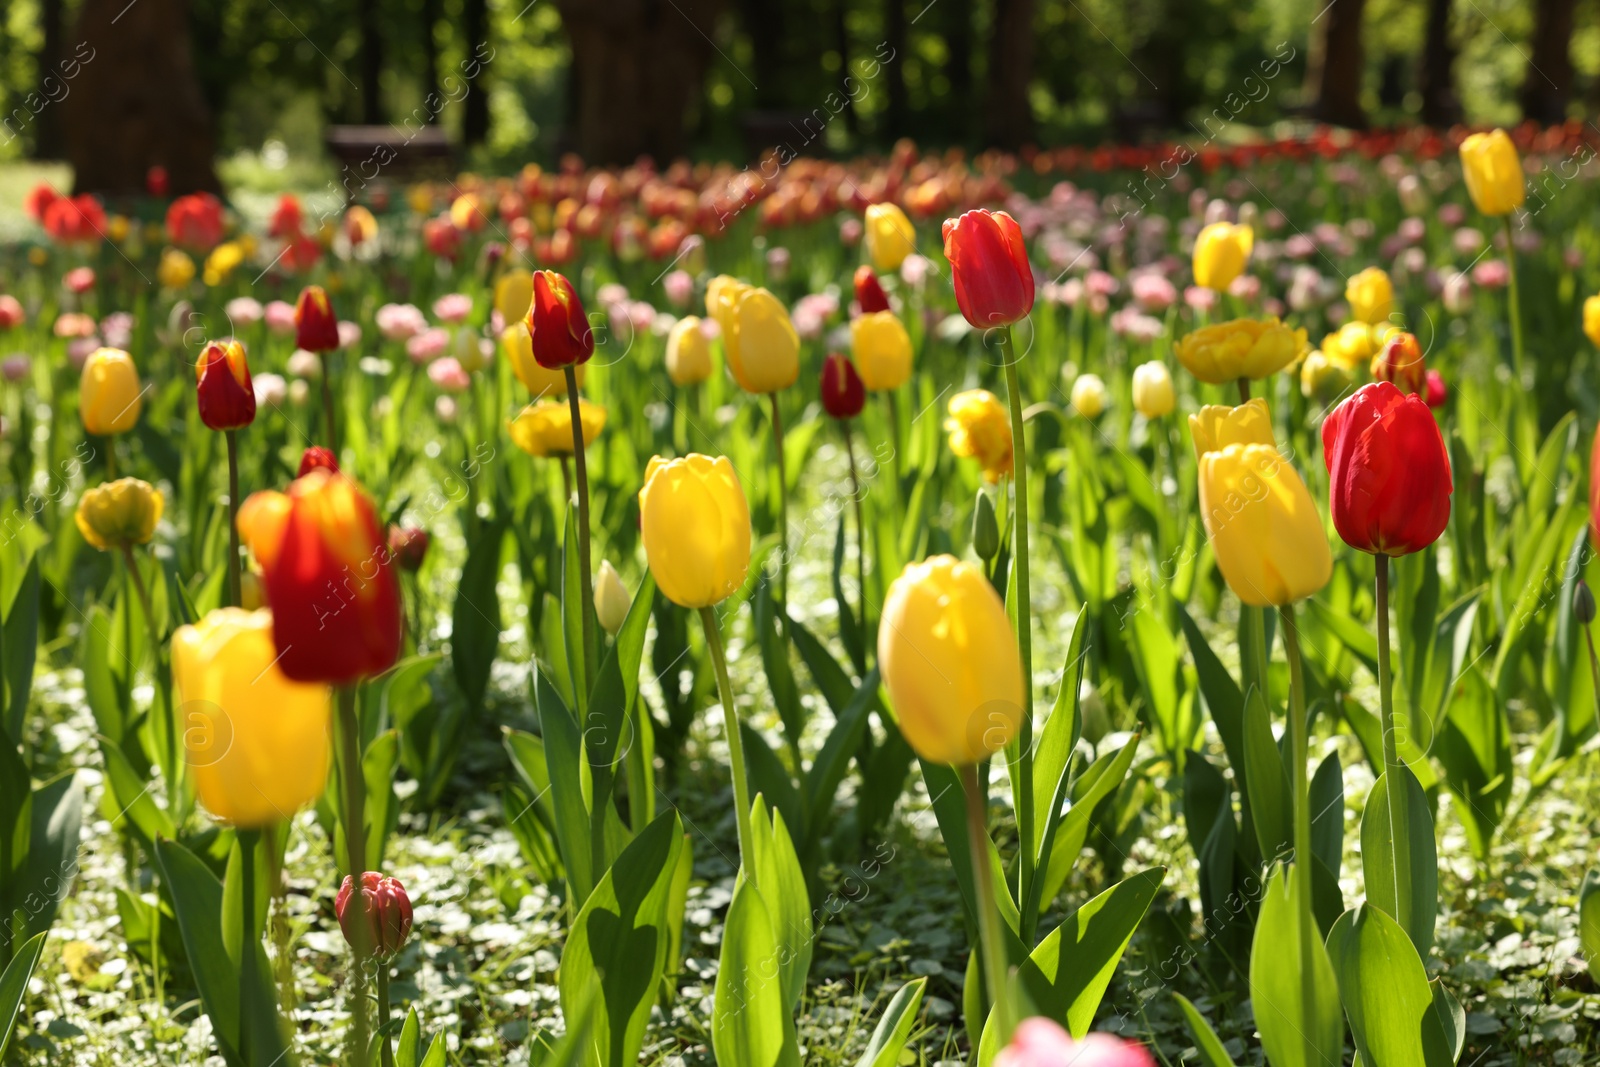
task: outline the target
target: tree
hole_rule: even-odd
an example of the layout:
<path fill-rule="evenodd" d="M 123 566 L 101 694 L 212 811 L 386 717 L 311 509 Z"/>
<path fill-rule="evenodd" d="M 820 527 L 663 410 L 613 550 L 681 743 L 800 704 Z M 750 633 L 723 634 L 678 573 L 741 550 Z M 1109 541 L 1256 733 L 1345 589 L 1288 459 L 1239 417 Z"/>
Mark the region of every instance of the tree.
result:
<path fill-rule="evenodd" d="M 383 37 L 378 21 L 377 0 L 357 0 L 357 18 L 361 42 L 361 62 L 360 69 L 363 123 L 376 126 L 386 121 L 381 89 L 381 76 L 383 65 Z"/>
<path fill-rule="evenodd" d="M 1570 47 L 1574 22 L 1574 0 L 1537 0 L 1531 53 L 1520 95 L 1524 117 L 1543 123 L 1552 124 L 1564 121 L 1573 86 L 1573 68 L 1570 56 Z"/>
<path fill-rule="evenodd" d="M 988 60 L 988 87 L 985 138 L 996 147 L 1016 149 L 1033 137 L 1033 123 L 1029 94 L 1032 78 L 1035 35 L 1033 21 L 1035 0 L 996 0 Z"/>
<path fill-rule="evenodd" d="M 81 43 L 61 61 L 78 63 L 68 96 L 61 103 L 67 155 L 74 168 L 76 190 L 119 194 L 142 191 L 150 166 L 165 166 L 173 193 L 220 189 L 213 167 L 214 143 L 210 117 L 197 80 L 192 59 L 185 0 L 84 0 L 76 22 L 76 39 Z"/>
<path fill-rule="evenodd" d="M 1450 19 L 1452 0 L 1428 0 L 1427 20 L 1418 80 L 1422 100 L 1421 117 L 1424 123 L 1435 126 L 1448 126 L 1460 121 L 1463 114 L 1455 88 L 1453 72 L 1456 50 L 1450 34 Z"/>
<path fill-rule="evenodd" d="M 39 96 L 46 100 L 56 100 L 60 98 L 62 84 L 62 43 L 64 23 L 64 0 L 42 0 L 40 11 L 43 39 L 36 63 Z M 45 106 L 37 117 L 34 145 L 34 158 L 51 160 L 63 158 L 64 149 L 60 112 L 55 106 Z"/>
<path fill-rule="evenodd" d="M 627 163 L 644 154 L 664 161 L 685 152 L 685 120 L 690 102 L 699 98 L 713 46 L 711 39 L 723 0 L 674 0 L 670 5 L 647 0 L 557 0 L 570 43 L 576 148 L 590 163 Z"/>
<path fill-rule="evenodd" d="M 1317 26 L 1313 27 L 1314 39 L 1307 70 L 1307 88 L 1311 101 L 1310 112 L 1313 118 L 1336 125 L 1360 129 L 1367 125 L 1361 94 L 1364 66 L 1362 35 L 1363 0 L 1331 0 L 1314 21 L 1320 23 L 1321 34 L 1317 35 Z"/>
<path fill-rule="evenodd" d="M 468 52 L 481 61 L 466 68 L 468 93 L 464 101 L 463 127 L 463 142 L 468 146 L 480 145 L 486 140 L 490 122 L 489 101 L 484 72 L 494 53 L 490 41 L 487 0 L 466 0 L 464 23 Z"/>

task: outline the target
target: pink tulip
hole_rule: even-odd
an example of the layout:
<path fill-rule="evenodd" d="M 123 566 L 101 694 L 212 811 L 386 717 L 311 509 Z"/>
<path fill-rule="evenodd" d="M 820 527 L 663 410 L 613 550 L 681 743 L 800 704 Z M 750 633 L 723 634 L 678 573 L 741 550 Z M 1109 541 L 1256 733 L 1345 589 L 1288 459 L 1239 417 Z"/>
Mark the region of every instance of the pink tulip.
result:
<path fill-rule="evenodd" d="M 1505 287 L 1509 282 L 1509 268 L 1505 261 L 1497 259 L 1490 259 L 1479 262 L 1472 272 L 1472 279 L 1479 287 L 1496 289 Z"/>
<path fill-rule="evenodd" d="M 470 388 L 471 381 L 470 376 L 454 356 L 446 356 L 433 361 L 428 368 L 428 376 L 433 383 L 443 390 L 450 393 L 460 393 Z"/>
<path fill-rule="evenodd" d="M 433 305 L 433 313 L 441 322 L 453 324 L 462 322 L 471 314 L 473 301 L 469 295 L 458 293 L 452 293 L 438 298 Z"/>
<path fill-rule="evenodd" d="M 382 305 L 375 314 L 375 321 L 380 333 L 389 341 L 407 341 L 427 329 L 426 317 L 420 309 L 410 304 L 391 304 Z"/>
<path fill-rule="evenodd" d="M 275 300 L 266 305 L 264 312 L 264 319 L 269 330 L 275 334 L 283 335 L 294 334 L 297 329 L 294 306 L 281 300 Z"/>
<path fill-rule="evenodd" d="M 1155 1067 L 1155 1062 L 1143 1046 L 1103 1033 L 1091 1033 L 1081 1041 L 1074 1041 L 1060 1025 L 1046 1018 L 1034 1017 L 1025 1020 L 1018 1026 L 1010 1044 L 996 1056 L 993 1067 Z"/>
<path fill-rule="evenodd" d="M 411 337 L 406 344 L 407 356 L 416 364 L 428 363 L 442 356 L 448 349 L 451 342 L 451 334 L 444 329 L 435 327 Z"/>

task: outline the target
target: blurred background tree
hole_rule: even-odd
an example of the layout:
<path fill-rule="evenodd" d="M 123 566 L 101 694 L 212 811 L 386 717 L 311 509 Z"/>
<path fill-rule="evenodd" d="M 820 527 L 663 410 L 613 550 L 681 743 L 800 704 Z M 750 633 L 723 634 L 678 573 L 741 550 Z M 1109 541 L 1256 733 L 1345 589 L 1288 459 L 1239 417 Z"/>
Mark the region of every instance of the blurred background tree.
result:
<path fill-rule="evenodd" d="M 904 135 L 933 146 L 1002 147 L 1167 136 L 1234 138 L 1246 127 L 1310 118 L 1353 126 L 1578 118 L 1600 105 L 1600 0 L 978 0 L 142 0 L 112 24 L 129 0 L 0 0 L 0 158 L 60 159 L 74 145 L 123 143 L 174 170 L 174 189 L 209 184 L 203 168 L 177 173 L 180 140 L 240 171 L 305 168 L 308 180 L 328 171 L 321 145 L 328 126 L 353 123 L 444 126 L 469 166 L 498 170 L 575 151 L 594 162 L 627 162 L 640 155 L 747 158 L 774 144 L 812 155 L 882 149 Z M 106 159 L 95 184 L 113 188 L 143 176 L 143 168 Z M 86 48 L 95 56 L 67 77 L 63 63 Z"/>

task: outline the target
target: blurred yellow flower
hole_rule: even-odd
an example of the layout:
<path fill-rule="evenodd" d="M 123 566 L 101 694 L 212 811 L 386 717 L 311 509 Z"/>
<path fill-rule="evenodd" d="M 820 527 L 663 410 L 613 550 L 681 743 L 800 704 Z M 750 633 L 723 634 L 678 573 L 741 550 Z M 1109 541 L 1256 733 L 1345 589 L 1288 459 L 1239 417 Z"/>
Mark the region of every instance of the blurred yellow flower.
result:
<path fill-rule="evenodd" d="M 1241 378 L 1262 379 L 1282 369 L 1302 356 L 1308 349 L 1305 331 L 1288 327 L 1273 317 L 1262 320 L 1243 318 L 1201 327 L 1182 338 L 1176 347 L 1176 353 L 1181 364 L 1198 379 L 1213 384 L 1224 384 Z"/>
<path fill-rule="evenodd" d="M 1524 203 L 1526 181 L 1524 169 L 1515 146 L 1505 130 L 1497 128 L 1491 132 L 1471 134 L 1461 143 L 1460 154 L 1463 174 L 1469 195 L 1480 212 L 1490 216 L 1504 216 Z"/>
<path fill-rule="evenodd" d="M 570 407 L 568 400 L 546 400 L 526 406 L 508 425 L 514 444 L 533 457 L 543 457 L 573 453 L 573 438 Z M 605 407 L 578 398 L 585 447 L 591 446 L 604 427 L 607 415 Z"/>
<path fill-rule="evenodd" d="M 132 359 L 127 352 L 112 348 L 100 348 L 91 353 L 85 361 L 80 381 L 79 412 L 85 429 L 90 435 L 109 436 L 128 431 L 136 424 L 142 410 L 143 388 Z"/>
<path fill-rule="evenodd" d="M 1136 367 L 1132 375 L 1132 397 L 1135 408 L 1147 419 L 1155 419 L 1171 413 L 1176 405 L 1174 382 L 1166 365 L 1160 361 L 1150 361 Z"/>
<path fill-rule="evenodd" d="M 949 417 L 945 423 L 951 450 L 956 456 L 977 458 L 988 482 L 997 482 L 1001 477 L 1011 475 L 1013 468 L 1013 443 L 1009 416 L 1005 408 L 991 392 L 979 389 L 961 392 L 952 397 L 948 404 Z"/>
<path fill-rule="evenodd" d="M 1270 443 L 1231 444 L 1199 456 L 1199 502 L 1206 531 L 1224 579 L 1243 603 L 1259 607 L 1280 607 L 1316 594 L 1331 577 L 1332 561 L 1323 521 L 1298 473 Z"/>
<path fill-rule="evenodd" d="M 1384 323 L 1393 312 L 1394 298 L 1392 283 L 1385 271 L 1375 267 L 1368 267 L 1348 279 L 1345 295 L 1353 319 L 1373 325 Z"/>
<path fill-rule="evenodd" d="M 203 281 L 209 288 L 222 284 L 244 260 L 244 250 L 236 241 L 227 241 L 217 246 L 206 258 L 203 270 Z"/>
<path fill-rule="evenodd" d="M 1321 346 L 1322 353 L 1330 361 L 1348 371 L 1367 366 L 1377 346 L 1371 329 L 1366 323 L 1354 321 L 1344 324 L 1336 333 L 1325 336 Z"/>
<path fill-rule="evenodd" d="M 136 478 L 124 478 L 86 490 L 80 499 L 75 514 L 75 524 L 89 545 L 103 551 L 116 550 L 149 542 L 164 511 L 164 498 L 162 493 L 147 482 Z"/>
<path fill-rule="evenodd" d="M 506 327 L 500 335 L 501 349 L 516 376 L 536 399 L 543 397 L 565 397 L 567 390 L 565 374 L 562 368 L 547 368 L 538 363 L 533 354 L 530 334 L 524 321 L 517 321 Z M 586 364 L 579 364 L 574 368 L 578 386 L 582 388 L 586 375 Z"/>
<path fill-rule="evenodd" d="M 180 289 L 188 285 L 195 275 L 196 271 L 195 265 L 191 257 L 180 249 L 168 248 L 163 251 L 157 270 L 157 275 L 161 285 L 169 289 Z"/>
<path fill-rule="evenodd" d="M 894 203 L 885 202 L 869 205 L 865 211 L 863 235 L 868 255 L 876 272 L 885 273 L 897 270 L 915 247 L 915 229 L 902 209 Z"/>
<path fill-rule="evenodd" d="M 913 356 L 912 344 L 904 326 L 891 310 L 860 314 L 850 325 L 852 353 L 863 384 L 868 391 L 894 390 L 904 385 L 910 376 Z"/>
<path fill-rule="evenodd" d="M 1600 346 L 1600 294 L 1586 298 L 1583 307 L 1583 330 L 1594 345 Z"/>
<path fill-rule="evenodd" d="M 710 344 L 702 329 L 702 320 L 694 316 L 685 316 L 674 325 L 668 336 L 665 355 L 666 370 L 673 383 L 680 387 L 697 384 L 708 379 L 712 371 Z"/>
<path fill-rule="evenodd" d="M 1217 221 L 1202 229 L 1195 242 L 1192 265 L 1195 284 L 1216 291 L 1223 291 L 1245 270 L 1253 248 L 1253 229 L 1249 226 Z"/>
<path fill-rule="evenodd" d="M 514 323 L 524 320 L 532 303 L 533 289 L 533 274 L 524 268 L 514 268 L 503 274 L 495 286 L 494 305 L 506 323 Z"/>
<path fill-rule="evenodd" d="M 724 333 L 724 348 L 730 370 L 736 381 L 745 391 L 756 394 L 769 394 L 795 384 L 799 370 L 799 339 L 785 306 L 767 289 L 744 287 L 738 294 L 732 309 L 731 330 Z"/>
<path fill-rule="evenodd" d="M 1268 407 L 1264 399 L 1258 397 L 1238 406 L 1206 405 L 1188 418 L 1197 459 L 1207 453 L 1217 451 L 1230 445 L 1256 444 L 1275 445 Z"/>

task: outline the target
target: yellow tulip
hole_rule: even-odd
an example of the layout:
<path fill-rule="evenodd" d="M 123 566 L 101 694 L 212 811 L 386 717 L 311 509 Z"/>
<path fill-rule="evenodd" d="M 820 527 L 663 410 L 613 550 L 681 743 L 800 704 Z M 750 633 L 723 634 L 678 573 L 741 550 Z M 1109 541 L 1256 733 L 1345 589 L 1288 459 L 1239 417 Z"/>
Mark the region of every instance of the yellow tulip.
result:
<path fill-rule="evenodd" d="M 740 297 L 754 287 L 728 275 L 717 275 L 707 285 L 705 297 L 707 314 L 717 321 L 725 341 L 733 331 L 735 324 L 735 308 Z"/>
<path fill-rule="evenodd" d="M 164 496 L 160 491 L 145 481 L 135 478 L 124 478 L 86 490 L 80 499 L 75 514 L 75 524 L 87 542 L 103 552 L 149 542 L 164 511 Z"/>
<path fill-rule="evenodd" d="M 1600 346 L 1600 294 L 1586 298 L 1583 308 L 1583 330 L 1594 345 Z"/>
<path fill-rule="evenodd" d="M 863 236 L 868 255 L 876 272 L 883 273 L 898 270 L 906 258 L 915 248 L 915 229 L 899 205 L 891 203 L 876 203 L 868 206 L 865 211 Z"/>
<path fill-rule="evenodd" d="M 1469 194 L 1479 212 L 1491 216 L 1506 215 L 1522 205 L 1525 198 L 1525 173 L 1515 146 L 1503 128 L 1487 133 L 1477 133 L 1466 138 L 1460 146 L 1460 157 L 1465 181 Z"/>
<path fill-rule="evenodd" d="M 506 272 L 495 286 L 494 306 L 500 313 L 504 322 L 509 323 L 521 322 L 527 315 L 533 297 L 533 274 L 524 268 L 515 268 Z"/>
<path fill-rule="evenodd" d="M 1393 312 L 1394 298 L 1392 283 L 1385 271 L 1375 267 L 1368 267 L 1348 279 L 1345 295 L 1352 317 L 1358 321 L 1370 324 L 1380 324 L 1385 322 Z"/>
<path fill-rule="evenodd" d="M 1321 349 L 1311 351 L 1302 363 L 1300 373 L 1301 392 L 1304 397 L 1317 399 L 1325 403 L 1331 401 L 1345 390 L 1352 382 L 1352 368 L 1330 360 Z"/>
<path fill-rule="evenodd" d="M 85 429 L 90 435 L 109 436 L 128 431 L 136 424 L 142 410 L 143 388 L 131 357 L 121 349 L 101 348 L 91 353 L 85 362 L 81 376 L 79 402 L 80 416 Z"/>
<path fill-rule="evenodd" d="M 1016 734 L 1021 722 L 1024 681 L 1016 638 L 999 595 L 979 568 L 945 554 L 907 567 L 892 584 L 884 603 L 878 641 L 878 660 L 900 730 L 917 755 L 933 763 L 968 765 L 1004 748 Z"/>
<path fill-rule="evenodd" d="M 799 338 L 786 309 L 780 301 L 765 288 L 745 288 L 738 296 L 732 312 L 732 331 L 724 333 L 724 348 L 730 369 L 737 383 L 748 393 L 769 394 L 794 384 L 799 374 Z"/>
<path fill-rule="evenodd" d="M 1322 353 L 1332 363 L 1347 371 L 1353 371 L 1368 364 L 1376 349 L 1372 328 L 1362 322 L 1347 322 L 1336 333 L 1325 336 L 1321 346 Z"/>
<path fill-rule="evenodd" d="M 949 417 L 945 424 L 952 452 L 957 456 L 978 458 L 987 481 L 992 483 L 1013 472 L 1013 443 L 1008 412 L 993 394 L 980 389 L 955 394 L 948 403 Z"/>
<path fill-rule="evenodd" d="M 1241 378 L 1260 379 L 1275 373 L 1299 358 L 1308 350 L 1305 330 L 1288 328 L 1274 317 L 1262 320 L 1243 318 L 1202 327 L 1183 337 L 1175 348 L 1181 364 L 1198 379 L 1213 384 L 1224 384 Z"/>
<path fill-rule="evenodd" d="M 1193 254 L 1193 274 L 1196 285 L 1222 292 L 1245 270 L 1253 248 L 1253 229 L 1247 225 L 1238 225 L 1226 222 L 1215 222 L 1203 228 L 1196 239 Z"/>
<path fill-rule="evenodd" d="M 665 357 L 666 371 L 674 385 L 683 387 L 703 382 L 710 377 L 712 370 L 710 343 L 702 329 L 702 320 L 694 316 L 686 316 L 677 322 L 668 335 Z"/>
<path fill-rule="evenodd" d="M 237 267 L 243 263 L 244 255 L 242 247 L 234 240 L 221 243 L 206 257 L 203 270 L 203 280 L 206 285 L 212 287 L 223 284 Z"/>
<path fill-rule="evenodd" d="M 181 703 L 177 713 L 185 744 L 185 758 L 202 804 L 217 817 L 241 827 L 256 828 L 286 820 L 321 796 L 325 789 L 330 749 L 331 689 L 324 685 L 291 681 L 282 672 L 272 634 L 272 612 L 225 608 L 208 613 L 199 623 L 180 627 L 172 637 L 172 672 Z"/>
<path fill-rule="evenodd" d="M 507 426 L 515 444 L 531 456 L 542 458 L 552 455 L 572 454 L 574 445 L 569 400 L 545 400 L 525 407 Z M 607 413 L 604 407 L 579 398 L 579 405 L 585 448 L 593 444 L 605 425 Z"/>
<path fill-rule="evenodd" d="M 178 249 L 169 248 L 164 250 L 157 268 L 158 279 L 163 286 L 170 289 L 180 289 L 188 285 L 194 278 L 196 271 L 195 264 L 189 255 Z"/>
<path fill-rule="evenodd" d="M 870 391 L 896 390 L 909 379 L 913 354 L 910 338 L 901 321 L 889 310 L 859 315 L 850 326 L 852 351 L 858 372 L 866 389 Z"/>
<path fill-rule="evenodd" d="M 1207 453 L 1221 450 L 1229 445 L 1262 444 L 1276 446 L 1266 400 L 1258 397 L 1238 406 L 1206 405 L 1188 418 L 1197 459 Z"/>
<path fill-rule="evenodd" d="M 1199 500 L 1206 531 L 1222 575 L 1243 604 L 1260 607 L 1279 607 L 1315 594 L 1331 577 L 1332 562 L 1323 522 L 1300 476 L 1272 445 L 1262 443 L 1230 444 L 1199 456 Z"/>
<path fill-rule="evenodd" d="M 1132 377 L 1132 397 L 1135 408 L 1147 419 L 1151 420 L 1165 416 L 1175 410 L 1176 400 L 1174 384 L 1168 367 L 1161 361 L 1150 361 L 1135 367 Z"/>
<path fill-rule="evenodd" d="M 751 533 L 748 505 L 733 464 L 726 458 L 694 454 L 669 461 L 658 456 L 651 459 L 639 498 L 641 530 L 650 571 L 663 595 L 676 604 L 693 609 L 716 605 L 740 588 L 746 577 L 750 559 Z"/>
<path fill-rule="evenodd" d="M 1073 408 L 1080 416 L 1090 419 L 1098 417 L 1105 409 L 1108 398 L 1104 381 L 1096 374 L 1081 374 L 1074 380 L 1070 394 L 1070 401 Z"/>
<path fill-rule="evenodd" d="M 544 397 L 565 397 L 567 389 L 565 374 L 562 368 L 546 368 L 539 364 L 533 355 L 531 337 L 524 321 L 517 321 L 506 327 L 500 335 L 501 349 L 517 377 L 536 399 Z M 580 364 L 575 368 L 578 385 L 582 387 L 586 374 L 586 365 Z"/>

